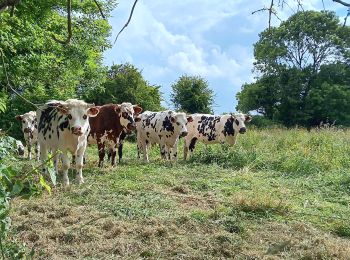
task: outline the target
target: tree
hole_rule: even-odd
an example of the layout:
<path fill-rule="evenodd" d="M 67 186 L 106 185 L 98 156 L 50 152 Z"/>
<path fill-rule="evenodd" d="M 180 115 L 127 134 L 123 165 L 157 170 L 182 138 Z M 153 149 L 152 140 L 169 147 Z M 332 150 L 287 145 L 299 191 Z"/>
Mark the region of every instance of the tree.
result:
<path fill-rule="evenodd" d="M 335 59 L 344 59 L 344 54 L 350 32 L 349 28 L 342 28 L 339 24 L 339 20 L 333 12 L 326 12 L 307 11 L 297 13 L 284 22 L 278 27 L 264 30 L 259 36 L 259 40 L 254 46 L 254 55 L 256 59 L 255 65 L 257 69 L 264 73 L 269 71 L 273 73 L 280 69 L 295 67 L 301 70 L 308 67 L 313 72 L 317 72 L 321 65 L 328 63 Z"/>
<path fill-rule="evenodd" d="M 140 105 L 145 110 L 161 110 L 161 97 L 160 86 L 150 85 L 143 77 L 140 71 L 131 64 L 127 63 L 125 64 L 113 65 L 108 72 L 108 79 L 101 87 L 91 91 L 86 94 L 86 99 L 97 104 L 116 103 L 129 102 Z"/>
<path fill-rule="evenodd" d="M 107 21 L 101 17 L 99 11 L 91 1 L 73 1 L 74 15 L 71 17 L 73 36 L 68 44 L 60 44 L 51 35 L 66 35 L 66 19 L 63 11 L 66 7 L 64 1 L 48 0 L 29 1 L 23 0 L 16 7 L 16 11 L 14 17 L 8 12 L 0 12 L 0 92 L 7 97 L 7 113 L 0 116 L 0 126 L 6 130 L 14 124 L 14 115 L 34 110 L 36 106 L 29 104 L 14 94 L 13 90 L 20 94 L 33 103 L 40 104 L 50 99 L 64 99 L 76 97 L 82 97 L 82 93 L 90 89 L 97 88 L 106 80 L 106 70 L 102 64 L 102 52 L 111 45 L 108 40 L 111 28 Z M 107 16 L 111 7 L 115 5 L 115 0 L 109 0 L 99 3 Z M 21 136 L 16 127 L 12 127 L 10 134 L 17 137 Z"/>
<path fill-rule="evenodd" d="M 342 27 L 334 13 L 326 12 L 304 11 L 292 16 L 278 27 L 268 29 L 261 33 L 259 41 L 254 45 L 255 69 L 261 73 L 256 82 L 243 85 L 242 91 L 237 94 L 238 102 L 237 109 L 245 112 L 255 110 L 270 119 L 274 119 L 288 126 L 297 124 L 308 126 L 318 124 L 327 118 L 341 124 L 350 124 L 343 111 L 347 111 L 342 99 L 348 96 L 350 89 L 350 82 L 349 78 L 350 68 L 348 64 L 347 57 L 350 45 L 349 41 L 350 31 L 349 27 Z M 326 98 L 332 98 L 332 105 L 326 106 L 324 110 L 319 108 L 320 102 L 326 102 Z M 331 89 L 338 94 L 331 95 L 327 88 Z M 334 96 L 341 97 L 338 101 Z"/>
<path fill-rule="evenodd" d="M 190 76 L 184 75 L 179 78 L 177 82 L 172 85 L 172 89 L 171 100 L 177 110 L 182 110 L 188 113 L 212 113 L 213 97 L 214 99 L 213 91 L 209 87 L 207 82 L 202 78 L 198 76 Z"/>

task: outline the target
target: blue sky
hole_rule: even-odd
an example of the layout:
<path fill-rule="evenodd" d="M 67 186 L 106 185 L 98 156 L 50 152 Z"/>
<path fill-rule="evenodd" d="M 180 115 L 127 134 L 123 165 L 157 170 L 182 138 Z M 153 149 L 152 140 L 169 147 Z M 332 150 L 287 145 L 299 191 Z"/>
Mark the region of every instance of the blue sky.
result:
<path fill-rule="evenodd" d="M 133 17 L 129 25 L 119 37 L 115 45 L 104 54 L 104 63 L 108 65 L 130 62 L 142 71 L 143 77 L 151 84 L 161 85 L 165 107 L 172 108 L 172 104 L 169 100 L 172 85 L 182 75 L 199 75 L 206 79 L 210 88 L 215 92 L 215 102 L 214 109 L 215 113 L 234 112 L 237 101 L 235 95 L 240 90 L 243 83 L 253 81 L 256 75 L 252 72 L 254 59 L 253 52 L 253 45 L 258 39 L 258 34 L 268 26 L 268 12 L 262 12 L 252 15 L 253 11 L 268 6 L 270 0 L 257 0 L 253 1 L 239 0 L 224 1 L 220 0 L 139 0 L 136 6 Z M 120 0 L 118 7 L 113 11 L 110 19 L 113 29 L 112 40 L 127 21 L 133 0 Z M 329 0 L 324 0 L 326 9 L 336 11 L 338 15 L 344 17 L 346 13 L 346 8 Z M 296 10 L 294 1 L 290 0 L 288 5 L 279 11 L 279 17 L 284 20 Z M 304 9 L 323 10 L 323 5 L 321 0 L 305 0 Z M 273 24 L 277 25 L 280 21 L 273 17 Z"/>

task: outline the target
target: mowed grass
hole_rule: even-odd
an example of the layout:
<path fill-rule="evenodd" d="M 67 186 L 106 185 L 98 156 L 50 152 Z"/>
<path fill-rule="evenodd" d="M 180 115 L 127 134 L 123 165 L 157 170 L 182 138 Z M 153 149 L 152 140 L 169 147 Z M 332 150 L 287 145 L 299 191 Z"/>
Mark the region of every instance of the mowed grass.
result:
<path fill-rule="evenodd" d="M 228 259 L 350 259 L 350 131 L 308 131 L 301 129 L 285 130 L 281 129 L 261 130 L 250 129 L 245 135 L 241 135 L 234 147 L 222 145 L 205 146 L 199 143 L 190 161 L 182 161 L 182 145 L 179 146 L 180 161 L 172 164 L 161 160 L 157 146 L 152 148 L 149 165 L 137 158 L 135 144 L 129 143 L 125 145 L 124 162 L 113 169 L 106 163 L 103 169 L 97 168 L 97 150 L 94 146 L 88 149 L 88 161 L 83 170 L 86 183 L 80 186 L 73 183 L 69 189 L 64 191 L 60 184 L 54 189 L 53 194 L 27 200 L 18 198 L 12 202 L 13 238 L 26 243 L 28 247 L 35 250 L 35 259 L 131 259 L 140 258 L 163 259 Z M 31 163 L 22 160 L 13 164 L 20 169 Z M 70 171 L 70 177 L 74 179 L 74 171 Z"/>

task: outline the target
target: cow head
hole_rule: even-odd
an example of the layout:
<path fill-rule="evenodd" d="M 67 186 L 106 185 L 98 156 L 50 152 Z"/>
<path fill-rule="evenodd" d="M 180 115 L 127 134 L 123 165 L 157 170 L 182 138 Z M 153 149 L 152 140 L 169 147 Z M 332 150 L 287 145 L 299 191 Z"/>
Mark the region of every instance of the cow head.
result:
<path fill-rule="evenodd" d="M 135 130 L 136 126 L 135 121 L 139 121 L 141 119 L 137 116 L 143 111 L 141 107 L 137 105 L 133 105 L 129 103 L 124 102 L 124 103 L 116 105 L 115 108 L 115 112 L 119 115 L 120 121 L 121 126 L 126 129 L 130 131 Z"/>
<path fill-rule="evenodd" d="M 69 123 L 70 129 L 73 134 L 80 136 L 87 132 L 89 128 L 89 122 L 88 117 L 96 117 L 99 112 L 99 108 L 93 104 L 88 104 L 81 100 L 73 99 L 68 100 L 60 103 L 57 107 L 60 113 L 64 114 L 67 118 Z"/>
<path fill-rule="evenodd" d="M 30 135 L 37 129 L 37 121 L 36 112 L 32 111 L 29 112 L 22 115 L 17 115 L 15 118 L 20 121 L 21 121 L 22 125 L 22 131 Z"/>
<path fill-rule="evenodd" d="M 246 132 L 246 128 L 245 123 L 251 122 L 252 118 L 250 115 L 242 114 L 234 114 L 236 115 L 231 115 L 232 125 L 233 123 L 233 129 L 241 134 L 243 134 Z"/>
<path fill-rule="evenodd" d="M 194 119 L 190 116 L 187 116 L 187 118 L 185 113 L 175 113 L 170 116 L 170 120 L 173 125 L 174 129 L 175 132 L 179 133 L 180 138 L 181 137 L 185 137 L 188 134 L 187 125 L 188 122 L 192 122 L 193 120 Z"/>

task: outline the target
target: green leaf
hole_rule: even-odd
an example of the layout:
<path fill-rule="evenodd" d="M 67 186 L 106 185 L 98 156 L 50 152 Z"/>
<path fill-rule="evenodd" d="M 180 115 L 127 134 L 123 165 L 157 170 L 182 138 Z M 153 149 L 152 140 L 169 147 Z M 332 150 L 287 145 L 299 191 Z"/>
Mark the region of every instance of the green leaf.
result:
<path fill-rule="evenodd" d="M 11 192 L 11 196 L 15 196 L 19 194 L 20 194 L 24 187 L 23 183 L 19 181 L 16 181 L 13 187 Z"/>
<path fill-rule="evenodd" d="M 50 195 L 51 195 L 51 188 L 46 182 L 43 176 L 44 175 L 40 175 L 40 183 L 42 186 L 43 187 L 47 190 Z"/>
<path fill-rule="evenodd" d="M 50 178 L 54 186 L 56 186 L 56 176 L 55 169 L 51 167 L 48 167 L 48 171 L 50 175 Z"/>

